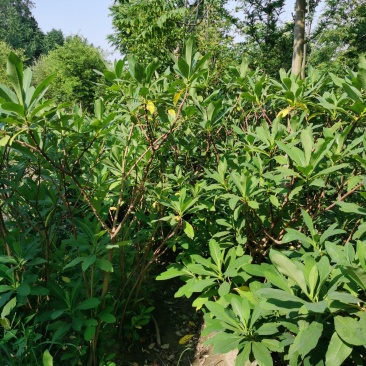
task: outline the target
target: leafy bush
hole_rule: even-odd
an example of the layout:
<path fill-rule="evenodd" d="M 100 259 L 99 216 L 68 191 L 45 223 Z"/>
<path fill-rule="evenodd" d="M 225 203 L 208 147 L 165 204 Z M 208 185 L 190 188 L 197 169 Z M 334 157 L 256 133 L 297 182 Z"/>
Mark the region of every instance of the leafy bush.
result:
<path fill-rule="evenodd" d="M 61 36 L 54 29 L 54 33 L 47 34 L 45 41 L 51 43 L 44 46 L 50 48 L 47 53 L 39 58 L 32 68 L 33 70 L 35 83 L 39 84 L 47 77 L 54 73 L 55 77 L 50 85 L 48 96 L 56 100 L 57 103 L 70 102 L 82 105 L 86 109 L 93 110 L 94 101 L 98 96 L 98 84 L 102 80 L 93 70 L 104 70 L 106 65 L 100 50 L 87 42 L 87 40 L 77 36 L 67 37 L 64 43 L 61 38 L 53 41 L 62 45 L 52 45 L 52 37 Z"/>
<path fill-rule="evenodd" d="M 362 60 L 358 71 L 343 79 L 333 75 L 327 77 L 310 68 L 307 79 L 299 80 L 281 71 L 279 81 L 249 70 L 245 64 L 229 68 L 222 78 L 222 89 L 213 91 L 208 83 L 207 56 L 200 56 L 191 38 L 172 70 L 159 76 L 157 60 L 145 66 L 130 58 L 115 63 L 114 71 L 104 71 L 106 93 L 94 103 L 94 113 L 84 113 L 79 107 L 68 104 L 56 104 L 45 96 L 54 79 L 51 75 L 35 87 L 31 86 L 32 72 L 12 53 L 8 60 L 8 75 L 13 88 L 0 86 L 0 189 L 0 234 L 2 254 L 0 258 L 0 314 L 3 336 L 0 342 L 0 356 L 9 365 L 39 364 L 43 360 L 63 365 L 96 365 L 111 362 L 116 339 L 136 339 L 154 307 L 151 297 L 154 263 L 167 251 L 176 252 L 177 262 L 157 278 L 164 279 L 181 276 L 186 282 L 176 296 L 198 294 L 193 305 L 206 310 L 206 332 L 219 331 L 210 341 L 221 353 L 239 347 L 238 365 L 255 358 L 260 365 L 271 365 L 273 357 L 288 363 L 339 365 L 343 360 L 362 363 L 364 344 L 365 259 L 364 186 L 365 150 L 364 124 L 366 109 L 364 98 L 366 66 Z M 333 350 L 338 350 L 338 358 L 333 357 Z"/>
<path fill-rule="evenodd" d="M 237 365 L 243 365 L 248 361 L 256 360 L 259 365 L 273 365 L 273 357 L 291 365 L 341 365 L 346 359 L 352 364 L 362 364 L 364 360 L 365 332 L 366 269 L 365 264 L 365 195 L 363 188 L 365 181 L 365 141 L 364 127 L 366 111 L 365 94 L 366 66 L 364 58 L 360 63 L 359 71 L 342 80 L 334 75 L 327 79 L 311 67 L 307 78 L 301 81 L 281 71 L 279 82 L 254 74 L 246 74 L 245 64 L 240 70 L 233 70 L 227 78 L 228 93 L 241 87 L 239 96 L 215 103 L 219 105 L 235 100 L 234 106 L 228 106 L 230 114 L 243 110 L 236 118 L 227 118 L 216 130 L 226 129 L 226 139 L 216 146 L 220 160 L 216 169 L 206 169 L 204 177 L 200 181 L 201 193 L 195 207 L 205 206 L 191 222 L 193 232 L 179 240 L 183 250 L 179 261 L 157 278 L 161 280 L 180 276 L 185 282 L 175 296 L 197 296 L 192 304 L 198 308 L 205 306 L 206 333 L 217 332 L 208 342 L 219 352 L 227 352 L 238 347 Z M 203 240 L 209 245 L 208 257 L 202 254 Z"/>

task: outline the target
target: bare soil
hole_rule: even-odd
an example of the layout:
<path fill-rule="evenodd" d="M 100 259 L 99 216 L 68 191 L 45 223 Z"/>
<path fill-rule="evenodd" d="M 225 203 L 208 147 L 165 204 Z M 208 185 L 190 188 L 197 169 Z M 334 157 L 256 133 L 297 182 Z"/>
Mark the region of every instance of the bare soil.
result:
<path fill-rule="evenodd" d="M 155 309 L 153 312 L 153 319 L 148 326 L 144 327 L 142 331 L 140 341 L 134 343 L 129 347 L 125 347 L 121 352 L 120 362 L 117 363 L 118 366 L 234 366 L 234 361 L 236 356 L 236 352 L 231 352 L 225 355 L 213 354 L 212 348 L 204 344 L 205 338 L 201 336 L 201 331 L 203 326 L 202 313 L 196 311 L 192 306 L 193 299 L 179 298 L 174 298 L 174 294 L 182 283 L 178 281 L 161 281 L 155 295 Z"/>

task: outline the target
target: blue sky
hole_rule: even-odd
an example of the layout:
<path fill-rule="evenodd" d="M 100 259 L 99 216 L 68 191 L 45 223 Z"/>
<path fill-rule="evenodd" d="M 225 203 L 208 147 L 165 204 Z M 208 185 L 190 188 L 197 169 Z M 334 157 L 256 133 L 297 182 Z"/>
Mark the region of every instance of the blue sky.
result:
<path fill-rule="evenodd" d="M 111 53 L 108 59 L 121 58 L 119 52 L 113 53 L 113 50 L 106 39 L 107 35 L 112 33 L 111 19 L 109 16 L 109 6 L 113 4 L 113 0 L 33 0 L 35 6 L 33 13 L 40 27 L 44 32 L 48 32 L 53 28 L 62 30 L 65 36 L 74 35 L 79 35 L 87 38 L 89 42 Z M 287 13 L 290 14 L 294 6 L 294 0 L 287 0 Z M 287 14 L 286 18 L 290 17 Z"/>
<path fill-rule="evenodd" d="M 100 47 L 106 51 L 113 52 L 113 50 L 106 39 L 107 35 L 112 33 L 111 19 L 109 16 L 109 6 L 113 4 L 113 0 L 33 0 L 35 7 L 32 11 L 40 27 L 44 32 L 48 32 L 53 28 L 62 30 L 65 36 L 74 35 L 79 35 L 87 38 L 89 42 L 96 46 Z M 119 58 L 120 54 L 118 52 L 108 57 L 111 59 Z"/>

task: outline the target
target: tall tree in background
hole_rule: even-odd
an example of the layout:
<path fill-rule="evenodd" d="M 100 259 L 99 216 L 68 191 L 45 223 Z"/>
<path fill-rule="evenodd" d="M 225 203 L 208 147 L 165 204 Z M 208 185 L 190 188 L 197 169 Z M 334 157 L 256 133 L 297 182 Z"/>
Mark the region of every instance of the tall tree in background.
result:
<path fill-rule="evenodd" d="M 0 39 L 15 49 L 23 49 L 28 62 L 35 60 L 43 51 L 43 38 L 44 36 L 31 12 L 34 4 L 31 0 L 0 0 Z"/>
<path fill-rule="evenodd" d="M 347 67 L 354 68 L 358 61 L 360 54 L 366 53 L 366 0 L 324 0 L 324 9 L 317 27 L 314 34 L 313 50 L 310 62 L 313 64 L 337 73 L 341 72 Z"/>
<path fill-rule="evenodd" d="M 292 73 L 303 78 L 305 77 L 305 70 L 308 59 L 308 53 L 311 39 L 312 29 L 312 25 L 316 9 L 321 0 L 296 0 L 295 3 L 294 24 L 294 28 L 292 66 Z"/>
<path fill-rule="evenodd" d="M 291 65 L 292 33 L 292 26 L 290 22 L 282 23 L 280 18 L 284 11 L 285 4 L 285 0 L 239 0 L 235 11 L 244 16 L 241 22 L 240 35 L 243 40 L 240 44 L 242 54 L 248 58 L 251 65 L 262 69 L 271 74 L 276 73 L 281 68 L 288 69 Z"/>
<path fill-rule="evenodd" d="M 162 64 L 162 68 L 172 64 L 171 54 L 178 56 L 182 52 L 184 40 L 192 34 L 196 37 L 200 51 L 211 54 L 213 65 L 217 66 L 230 48 L 231 38 L 230 29 L 234 21 L 225 7 L 227 0 L 123 0 L 119 0 L 110 8 L 112 17 L 114 32 L 109 38 L 110 42 L 123 54 L 133 56 L 137 59 L 146 63 L 157 57 Z"/>
<path fill-rule="evenodd" d="M 104 71 L 106 67 L 102 53 L 92 45 L 88 43 L 86 39 L 81 38 L 78 36 L 67 37 L 63 46 L 60 46 L 53 50 L 47 55 L 40 57 L 33 68 L 35 83 L 39 83 L 52 74 L 56 75 L 47 94 L 59 102 L 74 102 L 82 104 L 87 109 L 91 108 L 99 88 L 97 84 L 101 81 L 99 76 L 94 70 Z"/>
<path fill-rule="evenodd" d="M 51 51 L 57 48 L 57 46 L 61 46 L 64 44 L 65 40 L 64 36 L 61 30 L 57 30 L 53 28 L 52 30 L 48 32 L 44 35 L 43 44 L 43 54 L 47 54 Z"/>
<path fill-rule="evenodd" d="M 301 72 L 303 62 L 303 57 L 305 41 L 305 22 L 306 4 L 306 0 L 296 0 L 295 6 L 294 33 L 293 53 L 292 62 L 292 73 L 298 76 Z"/>

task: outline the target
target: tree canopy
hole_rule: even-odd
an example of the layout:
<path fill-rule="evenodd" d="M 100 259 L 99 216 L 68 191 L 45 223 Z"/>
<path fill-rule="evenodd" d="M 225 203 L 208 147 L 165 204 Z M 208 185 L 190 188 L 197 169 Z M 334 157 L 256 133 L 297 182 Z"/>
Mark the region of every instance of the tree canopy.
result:
<path fill-rule="evenodd" d="M 64 365 L 111 366 L 122 360 L 132 341 L 146 339 L 145 349 L 162 348 L 157 322 L 152 313 L 171 292 L 155 291 L 156 280 L 169 280 L 177 276 L 184 283 L 173 296 L 191 298 L 193 307 L 204 310 L 205 332 L 211 335 L 207 341 L 219 353 L 236 350 L 236 366 L 255 362 L 261 366 L 286 365 L 296 366 L 313 365 L 333 366 L 366 364 L 366 193 L 366 113 L 365 0 L 325 0 L 325 9 L 314 32 L 311 26 L 318 0 L 296 0 L 294 21 L 283 23 L 284 0 L 237 0 L 237 14 L 229 12 L 227 0 L 118 0 L 111 9 L 115 33 L 109 39 L 128 56 L 107 66 L 99 49 L 80 36 L 66 37 L 55 29 L 43 35 L 31 13 L 32 1 L 8 0 L 1 2 L 0 61 L 0 83 L 6 72 L 6 85 L 0 84 L 0 358 L 3 364 L 14 366 Z M 182 353 L 168 350 L 167 364 L 180 364 Z M 145 327 L 151 319 L 155 324 L 156 336 Z M 187 316 L 184 323 L 180 337 L 187 331 Z M 188 334 L 175 343 L 187 342 Z"/>
<path fill-rule="evenodd" d="M 339 72 L 346 67 L 353 67 L 357 64 L 360 54 L 366 53 L 366 2 L 357 0 L 344 0 L 340 1 L 332 0 L 325 0 L 323 13 L 316 28 L 313 36 L 312 47 L 313 51 L 310 57 L 310 63 L 317 65 L 330 70 Z"/>
<path fill-rule="evenodd" d="M 112 44 L 124 54 L 132 56 L 138 60 L 148 62 L 157 57 L 160 61 L 163 69 L 174 64 L 172 57 L 180 56 L 183 50 L 184 41 L 191 35 L 195 35 L 199 47 L 203 52 L 211 54 L 212 65 L 220 65 L 225 57 L 231 52 L 232 38 L 230 31 L 235 22 L 235 17 L 231 16 L 225 6 L 229 0 L 191 1 L 175 0 L 119 0 L 110 8 L 114 33 L 108 37 Z"/>
<path fill-rule="evenodd" d="M 64 41 L 63 31 L 54 29 L 45 34 L 40 29 L 37 21 L 32 14 L 32 10 L 35 6 L 33 1 L 29 0 L 2 0 L 0 3 L 0 40 L 6 43 L 16 50 L 23 50 L 26 58 L 26 62 L 30 64 L 36 60 L 41 54 L 47 53 L 58 45 L 62 45 Z"/>
<path fill-rule="evenodd" d="M 43 49 L 42 45 L 44 36 L 38 25 L 37 21 L 32 14 L 31 10 L 34 4 L 31 0 L 2 0 L 0 3 L 0 39 L 8 44 L 15 49 L 23 49 L 26 57 L 29 61 L 36 59 L 42 53 Z"/>
<path fill-rule="evenodd" d="M 71 36 L 66 38 L 65 43 L 47 54 L 40 57 L 33 67 L 35 83 L 54 73 L 55 77 L 50 87 L 49 93 L 58 103 L 63 102 L 74 102 L 80 104 L 88 108 L 92 105 L 98 89 L 98 83 L 100 76 L 93 70 L 104 70 L 106 66 L 103 56 L 100 50 L 89 44 L 87 40 L 78 36 Z"/>

